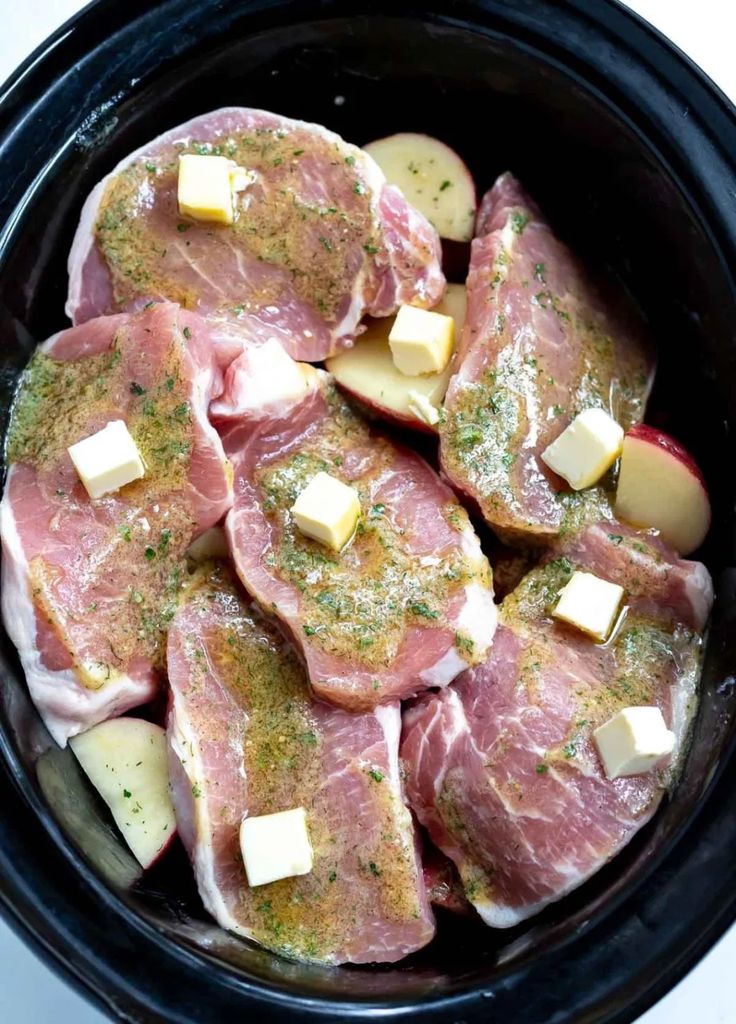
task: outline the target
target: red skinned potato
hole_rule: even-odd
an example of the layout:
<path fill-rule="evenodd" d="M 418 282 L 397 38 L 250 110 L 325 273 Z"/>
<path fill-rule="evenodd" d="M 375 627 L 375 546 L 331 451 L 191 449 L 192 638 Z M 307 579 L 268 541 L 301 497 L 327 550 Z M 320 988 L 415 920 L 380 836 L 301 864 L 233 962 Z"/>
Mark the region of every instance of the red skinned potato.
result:
<path fill-rule="evenodd" d="M 412 377 L 402 374 L 394 364 L 387 339 L 395 317 L 369 320 L 366 332 L 361 335 L 353 347 L 327 360 L 326 365 L 342 389 L 359 400 L 371 411 L 387 421 L 436 435 L 437 425 L 427 421 L 435 417 L 425 408 L 421 416 L 422 398 L 438 413 L 453 370 L 453 359 L 441 373 Z M 452 316 L 455 321 L 455 344 L 457 344 L 465 318 L 465 289 L 464 285 L 450 284 L 446 289 L 443 300 L 433 311 Z"/>
<path fill-rule="evenodd" d="M 474 181 L 466 165 L 454 150 L 436 138 L 419 133 L 400 133 L 371 142 L 362 148 L 379 164 L 389 183 L 399 187 L 406 200 L 429 220 L 442 238 L 464 243 L 472 238 L 477 201 Z"/>
<path fill-rule="evenodd" d="M 630 429 L 624 440 L 615 505 L 615 516 L 636 526 L 658 529 L 662 538 L 682 555 L 688 555 L 702 544 L 710 527 L 711 511 L 707 488 L 700 470 L 692 457 L 680 443 L 668 435 L 652 427 L 641 424 Z"/>
<path fill-rule="evenodd" d="M 161 727 L 145 720 L 131 717 L 122 717 L 103 722 L 70 740 L 70 745 L 86 775 L 107 805 L 129 848 L 144 869 L 148 869 L 159 860 L 171 843 L 177 831 L 173 807 L 170 796 L 165 733 Z"/>

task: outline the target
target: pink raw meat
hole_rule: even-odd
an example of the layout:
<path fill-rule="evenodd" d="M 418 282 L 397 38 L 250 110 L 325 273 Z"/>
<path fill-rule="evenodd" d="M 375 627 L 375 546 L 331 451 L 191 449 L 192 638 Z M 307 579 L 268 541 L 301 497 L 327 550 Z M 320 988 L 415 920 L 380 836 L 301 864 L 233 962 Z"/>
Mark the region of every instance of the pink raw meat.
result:
<path fill-rule="evenodd" d="M 534 544 L 553 540 L 565 526 L 566 507 L 558 492 L 570 490 L 566 483 L 549 470 L 539 456 L 581 410 L 600 406 L 610 411 L 625 430 L 642 419 L 655 365 L 638 317 L 631 312 L 631 304 L 611 280 L 607 295 L 593 287 L 581 266 L 555 236 L 535 205 L 510 174 L 504 174 L 484 197 L 478 215 L 467 284 L 467 313 L 459 349 L 459 369 L 451 379 L 444 404 L 445 416 L 440 424 L 441 464 L 450 482 L 473 500 L 489 524 L 505 539 Z"/>
<path fill-rule="evenodd" d="M 404 302 L 430 306 L 440 300 L 444 288 L 438 236 L 429 223 L 390 185 L 372 158 L 325 128 L 258 110 L 233 107 L 212 112 L 171 130 L 129 156 L 95 187 L 85 204 L 69 258 L 69 293 L 66 310 L 75 324 L 157 298 L 170 298 L 188 308 L 230 319 L 245 326 L 253 339 L 277 337 L 294 358 L 320 360 L 352 343 L 363 315 L 386 316 Z M 251 184 L 237 196 L 235 222 L 232 226 L 186 220 L 179 215 L 177 204 L 178 155 L 191 152 L 227 156 L 251 173 Z"/>
<path fill-rule="evenodd" d="M 398 703 L 357 715 L 311 700 L 302 665 L 280 634 L 243 600 L 225 568 L 209 565 L 187 592 L 170 629 L 167 660 L 173 697 L 168 720 L 172 790 L 180 833 L 190 856 L 204 904 L 223 927 L 288 956 L 332 963 L 394 962 L 427 944 L 435 932 L 423 879 L 411 817 L 403 801 L 398 761 L 400 718 Z M 239 831 L 242 818 L 296 808 L 305 807 L 314 863 L 310 873 L 249 888 L 240 852 Z"/>
<path fill-rule="evenodd" d="M 451 689 L 421 697 L 405 715 L 401 753 L 410 805 L 435 842 L 458 866 L 468 897 L 489 926 L 511 927 L 577 887 L 615 855 L 652 816 L 665 792 L 675 783 L 687 748 L 690 723 L 697 706 L 702 634 L 712 601 L 711 579 L 702 564 L 680 560 L 660 542 L 610 520 L 586 528 L 577 536 L 566 540 L 504 600 L 491 654 L 483 665 L 467 671 Z M 650 773 L 609 780 L 602 770 L 591 732 L 624 706 L 658 705 L 676 737 L 675 752 Z M 612 640 L 600 645 L 549 616 L 559 590 L 578 567 L 624 586 L 627 612 Z"/>
<path fill-rule="evenodd" d="M 92 725 L 146 701 L 154 695 L 163 663 L 165 629 L 174 609 L 183 573 L 183 553 L 191 539 L 220 519 L 232 503 L 231 475 L 219 438 L 207 420 L 208 401 L 222 389 L 222 372 L 216 360 L 227 363 L 234 353 L 228 338 L 196 316 L 166 302 L 136 315 L 123 314 L 97 319 L 55 335 L 39 348 L 22 381 L 9 433 L 9 469 L 0 512 L 3 550 L 2 610 L 6 629 L 18 648 L 32 697 L 50 731 L 59 744 Z M 72 464 L 66 448 L 117 418 L 126 421 L 146 463 L 146 477 L 102 498 L 91 501 Z"/>
<path fill-rule="evenodd" d="M 305 661 L 315 695 L 348 708 L 363 710 L 450 682 L 462 669 L 483 659 L 492 639 L 496 621 L 490 569 L 467 517 L 450 490 L 419 456 L 372 432 L 337 392 L 331 377 L 302 363 L 303 385 L 301 392 L 278 395 L 263 347 L 247 350 L 227 370 L 224 397 L 213 405 L 212 413 L 235 471 L 235 504 L 225 523 L 237 572 L 248 590 L 267 612 L 281 619 Z M 363 512 L 353 541 L 339 554 L 300 534 L 290 511 L 293 501 L 319 470 L 327 472 L 358 490 Z"/>

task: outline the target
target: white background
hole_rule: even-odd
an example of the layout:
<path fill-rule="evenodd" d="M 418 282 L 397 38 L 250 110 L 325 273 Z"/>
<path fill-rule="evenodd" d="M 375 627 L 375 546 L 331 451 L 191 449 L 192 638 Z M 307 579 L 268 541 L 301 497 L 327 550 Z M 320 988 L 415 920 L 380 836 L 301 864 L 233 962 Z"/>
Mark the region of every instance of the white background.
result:
<path fill-rule="evenodd" d="M 105 1018 L 54 977 L 0 921 L 0 1023 L 11 1024 L 102 1024 Z M 663 31 L 708 72 L 726 93 L 736 101 L 736 65 L 732 27 L 736 22 L 732 0 L 632 0 L 629 5 Z M 736 958 L 736 932 L 735 928 L 678 987 L 639 1020 L 638 1024 L 732 1024 L 736 1021 L 736 985 L 731 984 L 732 963 Z M 75 0 L 0 0 L 0 81 L 4 80 L 21 60 L 61 23 L 84 4 Z"/>

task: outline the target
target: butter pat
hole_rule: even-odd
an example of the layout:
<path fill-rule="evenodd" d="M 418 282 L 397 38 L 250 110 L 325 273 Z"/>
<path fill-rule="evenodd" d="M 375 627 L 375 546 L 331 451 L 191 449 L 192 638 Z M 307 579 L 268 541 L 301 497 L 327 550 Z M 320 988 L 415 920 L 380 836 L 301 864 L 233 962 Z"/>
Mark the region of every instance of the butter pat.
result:
<path fill-rule="evenodd" d="M 419 420 L 431 426 L 437 425 L 439 419 L 439 413 L 437 409 L 426 396 L 413 389 L 408 392 L 408 408 Z"/>
<path fill-rule="evenodd" d="M 664 757 L 673 751 L 675 743 L 675 735 L 667 727 L 661 711 L 657 706 L 626 707 L 593 732 L 593 736 L 606 774 L 610 779 L 648 772 Z"/>
<path fill-rule="evenodd" d="M 91 498 L 95 499 L 119 489 L 125 485 L 144 476 L 145 468 L 137 447 L 124 421 L 116 420 L 110 422 L 101 430 L 69 447 L 68 452 L 79 477 Z"/>
<path fill-rule="evenodd" d="M 244 190 L 252 179 L 248 172 L 223 156 L 191 154 L 184 154 L 179 157 L 178 186 L 178 204 L 181 215 L 202 221 L 229 224 L 233 223 L 235 193 Z"/>
<path fill-rule="evenodd" d="M 251 887 L 267 884 L 281 879 L 310 873 L 313 866 L 313 853 L 308 833 L 305 808 L 300 807 L 272 814 L 243 818 L 240 830 L 240 845 L 248 882 Z"/>
<path fill-rule="evenodd" d="M 541 455 L 542 460 L 556 473 L 564 478 L 575 491 L 591 486 L 601 478 L 621 453 L 623 445 L 624 432 L 620 425 L 602 408 L 586 409 L 577 416 L 555 441 L 550 444 Z"/>
<path fill-rule="evenodd" d="M 556 618 L 580 629 L 600 641 L 604 641 L 608 638 L 618 616 L 624 593 L 623 588 L 589 573 L 576 571 L 560 593 L 558 603 L 551 614 Z"/>
<path fill-rule="evenodd" d="M 291 510 L 298 528 L 305 535 L 337 551 L 341 550 L 353 536 L 360 513 L 360 501 L 356 491 L 338 479 L 324 472 L 319 472 L 299 495 Z"/>
<path fill-rule="evenodd" d="M 407 376 L 416 376 L 429 373 L 440 373 L 447 365 L 453 352 L 455 327 L 453 317 L 409 305 L 401 305 L 389 334 L 389 342 L 394 364 L 401 373 Z"/>

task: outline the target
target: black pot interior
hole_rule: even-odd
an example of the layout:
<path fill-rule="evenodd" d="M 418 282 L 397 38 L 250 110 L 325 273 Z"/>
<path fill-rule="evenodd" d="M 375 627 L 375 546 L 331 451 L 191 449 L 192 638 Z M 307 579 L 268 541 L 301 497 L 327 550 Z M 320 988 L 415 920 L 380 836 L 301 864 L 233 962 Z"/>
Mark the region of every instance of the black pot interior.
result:
<path fill-rule="evenodd" d="M 482 33 L 447 20 L 362 16 L 280 22 L 264 18 L 253 30 L 212 32 L 205 41 L 178 35 L 167 59 L 155 61 L 105 107 L 77 112 L 83 128 L 40 172 L 32 197 L 6 241 L 0 286 L 2 404 L 5 416 L 16 378 L 35 344 L 65 325 L 66 258 L 82 201 L 94 183 L 126 153 L 175 124 L 222 104 L 260 107 L 324 124 L 357 144 L 399 130 L 425 131 L 443 138 L 466 158 L 481 192 L 504 170 L 513 169 L 571 245 L 592 262 L 612 265 L 646 313 L 659 346 L 660 368 L 648 420 L 679 437 L 695 453 L 708 479 L 715 511 L 713 530 L 702 555 L 717 581 L 732 562 L 733 506 L 734 428 L 733 288 L 697 203 L 679 183 L 662 144 L 654 145 L 636 124 L 636 105 L 610 104 L 600 83 L 582 81 L 575 69 L 501 34 Z M 0 712 L 7 750 L 22 768 L 22 784 L 46 801 L 96 871 L 129 907 L 174 941 L 227 960 L 252 980 L 319 998 L 399 1002 L 441 997 L 477 985 L 491 990 L 501 974 L 570 937 L 633 890 L 687 827 L 725 754 L 732 732 L 729 673 L 736 662 L 732 630 L 733 600 L 722 591 L 710 640 L 694 742 L 682 784 L 656 817 L 612 864 L 573 895 L 512 931 L 491 931 L 478 922 L 441 917 L 438 937 L 426 950 L 394 968 L 331 970 L 287 962 L 218 931 L 201 908 L 183 852 L 179 848 L 145 878 L 126 888 L 135 871 L 67 752 L 42 753 L 50 744 L 30 705 L 13 649 L 4 639 Z M 54 107 L 46 107 L 40 130 L 54 132 Z"/>

